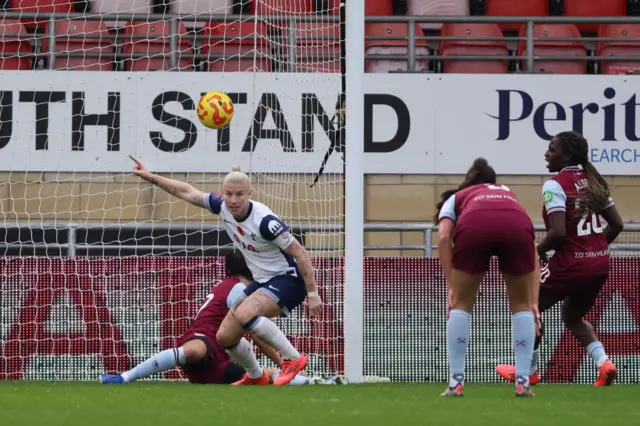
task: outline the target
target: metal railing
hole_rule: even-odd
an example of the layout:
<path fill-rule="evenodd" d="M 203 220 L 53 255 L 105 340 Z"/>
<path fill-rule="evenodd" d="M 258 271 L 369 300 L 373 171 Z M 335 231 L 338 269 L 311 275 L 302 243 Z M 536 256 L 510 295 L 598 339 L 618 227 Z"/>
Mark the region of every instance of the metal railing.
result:
<path fill-rule="evenodd" d="M 226 234 L 222 225 L 214 224 L 179 224 L 155 223 L 96 224 L 16 223 L 5 222 L 0 229 L 6 231 L 12 229 L 35 231 L 55 230 L 57 235 L 62 235 L 62 241 L 45 241 L 35 242 L 31 233 L 25 234 L 27 238 L 23 241 L 7 241 L 5 233 L 5 240 L 0 242 L 0 251 L 32 249 L 53 249 L 59 252 L 61 256 L 90 256 L 101 255 L 116 256 L 124 254 L 137 254 L 142 251 L 150 254 L 159 252 L 164 255 L 201 254 L 205 249 L 220 254 L 233 249 L 232 243 L 210 244 L 205 241 L 201 244 L 186 243 L 182 244 L 139 244 L 138 240 L 179 237 L 189 234 L 217 233 Z M 422 251 L 424 257 L 433 257 L 433 251 L 438 249 L 433 238 L 439 227 L 431 223 L 402 224 L 377 223 L 364 225 L 364 232 L 415 232 L 422 233 L 422 244 L 378 245 L 365 245 L 365 251 Z M 627 223 L 622 234 L 610 247 L 614 255 L 624 252 L 633 254 L 640 253 L 640 224 Z M 78 232 L 92 230 L 98 230 L 100 236 L 109 231 L 157 231 L 161 234 L 151 237 L 147 234 L 137 238 L 123 237 L 123 241 L 107 241 L 98 239 L 92 242 L 79 241 Z M 292 231 L 304 242 L 307 233 L 333 233 L 338 234 L 344 232 L 344 226 L 340 224 L 330 225 L 315 225 L 291 224 Z M 324 245 L 305 245 L 308 251 L 341 252 L 344 247 Z M 545 229 L 543 223 L 535 223 L 534 230 L 538 233 L 536 239 L 540 240 Z M 622 242 L 629 233 L 635 234 L 632 239 L 636 242 Z M 214 239 L 221 240 L 220 236 L 215 234 Z"/>
<path fill-rule="evenodd" d="M 542 39 L 534 38 L 534 25 L 539 23 L 594 24 L 640 24 L 640 17 L 525 17 L 485 16 L 369 16 L 365 18 L 367 23 L 403 23 L 408 25 L 408 36 L 365 36 L 366 41 L 387 40 L 398 40 L 407 41 L 407 54 L 365 54 L 365 60 L 407 60 L 407 72 L 414 72 L 416 61 L 422 60 L 433 61 L 445 60 L 449 61 L 466 60 L 473 61 L 500 60 L 505 61 L 526 62 L 526 72 L 533 72 L 533 64 L 535 60 L 552 61 L 578 61 L 595 62 L 603 60 L 630 61 L 638 61 L 638 56 L 618 56 L 614 57 L 589 55 L 585 56 L 534 56 L 534 41 Z M 170 50 L 168 54 L 171 69 L 178 69 L 179 58 L 208 60 L 217 59 L 225 59 L 232 55 L 215 53 L 203 54 L 179 52 L 180 40 L 187 39 L 201 42 L 207 40 L 223 39 L 223 37 L 207 36 L 194 34 L 186 36 L 179 34 L 179 23 L 236 22 L 287 22 L 282 35 L 268 35 L 267 38 L 289 44 L 287 51 L 283 53 L 276 52 L 266 55 L 256 52 L 252 54 L 265 58 L 282 61 L 294 64 L 299 60 L 309 59 L 320 60 L 319 55 L 296 56 L 296 47 L 298 35 L 295 29 L 298 22 L 330 23 L 337 24 L 339 20 L 338 16 L 318 15 L 283 15 L 273 16 L 197 14 L 145 14 L 127 13 L 89 14 L 77 13 L 29 13 L 0 11 L 0 18 L 13 19 L 48 21 L 48 34 L 40 36 L 30 34 L 29 38 L 49 38 L 49 50 L 42 55 L 49 57 L 49 68 L 55 68 L 56 56 L 62 52 L 56 52 L 56 45 L 52 42 L 57 37 L 55 21 L 72 19 L 95 20 L 111 22 L 122 21 L 166 21 L 170 23 L 171 32 L 169 36 Z M 439 42 L 445 40 L 494 41 L 515 42 L 526 41 L 526 54 L 521 56 L 458 55 L 454 56 L 430 55 L 421 55 L 416 53 L 416 41 Z M 526 25 L 526 34 L 523 38 L 519 36 L 489 37 L 455 37 L 434 35 L 416 36 L 415 24 L 446 24 L 448 23 L 489 23 Z M 640 42 L 639 38 L 545 38 L 544 41 L 586 41 L 590 42 L 609 41 Z M 64 52 L 65 57 L 123 57 L 121 53 Z M 125 56 L 132 59 L 149 57 L 143 53 L 129 53 Z M 340 60 L 338 56 L 322 55 L 322 60 Z M 327 41 L 338 40 L 334 37 L 323 37 Z M 126 36 L 129 40 L 144 37 Z M 108 36 L 114 40 L 117 36 Z"/>

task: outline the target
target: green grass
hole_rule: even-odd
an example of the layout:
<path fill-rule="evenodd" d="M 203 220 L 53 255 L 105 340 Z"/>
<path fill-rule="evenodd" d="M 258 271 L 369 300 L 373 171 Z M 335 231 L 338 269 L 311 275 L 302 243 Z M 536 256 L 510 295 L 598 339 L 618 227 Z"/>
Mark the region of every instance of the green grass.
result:
<path fill-rule="evenodd" d="M 261 387 L 199 386 L 176 382 L 170 383 L 149 382 L 118 386 L 102 386 L 94 383 L 60 382 L 0 382 L 0 425 L 15 426 L 103 426 L 147 425 L 154 426 L 291 425 L 311 426 L 362 425 L 404 426 L 408 425 L 495 426 L 507 425 L 566 426 L 640 425 L 640 385 L 619 385 L 609 388 L 595 388 L 585 385 L 540 385 L 535 387 L 536 397 L 529 399 L 514 398 L 512 385 L 467 384 L 464 398 L 442 398 L 438 396 L 443 387 L 439 384 L 402 384 L 292 387 Z"/>

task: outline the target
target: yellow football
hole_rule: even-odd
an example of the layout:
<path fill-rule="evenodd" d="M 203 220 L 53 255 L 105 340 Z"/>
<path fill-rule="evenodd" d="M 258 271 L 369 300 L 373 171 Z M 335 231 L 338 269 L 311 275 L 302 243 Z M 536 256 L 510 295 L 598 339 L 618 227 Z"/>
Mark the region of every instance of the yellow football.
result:
<path fill-rule="evenodd" d="M 220 129 L 228 126 L 232 119 L 234 114 L 234 106 L 229 96 L 221 92 L 208 92 L 200 98 L 197 109 L 197 114 L 201 123 L 208 128 L 215 129 Z"/>

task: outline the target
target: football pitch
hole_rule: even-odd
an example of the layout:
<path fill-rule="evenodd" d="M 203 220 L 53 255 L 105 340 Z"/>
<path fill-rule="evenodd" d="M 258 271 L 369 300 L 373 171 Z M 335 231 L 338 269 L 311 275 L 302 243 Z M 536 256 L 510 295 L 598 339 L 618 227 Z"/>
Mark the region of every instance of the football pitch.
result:
<path fill-rule="evenodd" d="M 0 424 L 10 426 L 103 426 L 145 425 L 160 426 L 197 425 L 302 425 L 306 426 L 363 425 L 405 426 L 410 425 L 494 426 L 503 425 L 569 426 L 574 423 L 581 426 L 614 424 L 618 426 L 640 424 L 640 385 L 618 385 L 608 388 L 594 388 L 588 385 L 540 385 L 534 388 L 537 395 L 532 399 L 512 397 L 513 386 L 505 384 L 467 384 L 464 398 L 443 398 L 438 396 L 443 384 L 377 384 L 338 386 L 262 387 L 200 386 L 179 382 L 149 382 L 118 386 L 109 386 L 79 382 L 0 382 Z"/>

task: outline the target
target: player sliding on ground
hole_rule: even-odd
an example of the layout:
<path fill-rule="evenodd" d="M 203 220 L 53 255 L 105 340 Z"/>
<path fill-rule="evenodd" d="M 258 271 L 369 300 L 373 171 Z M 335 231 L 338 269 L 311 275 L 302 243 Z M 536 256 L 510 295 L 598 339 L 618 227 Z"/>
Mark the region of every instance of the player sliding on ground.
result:
<path fill-rule="evenodd" d="M 175 348 L 165 350 L 155 355 L 128 371 L 116 375 L 102 374 L 100 378 L 102 384 L 123 384 L 147 377 L 179 367 L 191 383 L 204 384 L 229 384 L 240 380 L 246 371 L 237 364 L 231 361 L 225 350 L 216 343 L 216 334 L 229 309 L 241 295 L 247 285 L 254 280 L 242 255 L 237 252 L 225 256 L 225 270 L 226 278 L 212 287 L 211 291 L 199 308 L 193 322 L 180 338 Z M 276 351 L 254 336 L 254 341 L 260 350 L 272 360 L 278 367 L 283 361 Z M 309 383 L 306 376 L 298 375 L 290 384 L 300 385 Z M 277 379 L 279 371 L 275 369 L 264 369 L 271 379 Z"/>
<path fill-rule="evenodd" d="M 444 191 L 435 219 L 439 224 L 439 248 L 441 264 L 448 283 L 447 334 L 450 377 L 448 386 L 441 396 L 463 396 L 465 360 L 470 338 L 470 316 L 474 306 L 479 286 L 489 268 L 490 258 L 494 255 L 498 257 L 500 269 L 505 280 L 513 318 L 513 339 L 516 363 L 516 396 L 532 396 L 528 372 L 531 362 L 536 331 L 536 311 L 534 302 L 538 284 L 533 224 L 514 194 L 505 185 L 496 185 L 496 173 L 483 158 L 475 160 L 464 181 L 456 190 Z"/>
<path fill-rule="evenodd" d="M 608 246 L 623 230 L 623 221 L 611 198 L 608 184 L 588 159 L 588 142 L 577 132 L 561 132 L 552 139 L 545 155 L 548 171 L 558 173 L 543 185 L 543 216 L 547 233 L 544 240 L 536 247 L 541 259 L 546 260 L 548 252 L 555 251 L 547 265 L 542 269 L 538 310 L 544 312 L 562 300 L 562 317 L 565 325 L 584 346 L 599 370 L 599 376 L 594 386 L 607 386 L 612 384 L 617 375 L 617 369 L 609 359 L 591 324 L 582 319 L 594 305 L 597 297 L 608 277 L 609 271 L 609 259 Z M 536 342 L 534 354 L 529 374 L 531 383 L 536 384 L 540 379 L 538 371 L 539 347 L 543 330 Z M 514 366 L 498 365 L 495 369 L 499 375 L 508 380 L 514 380 Z M 603 228 L 600 221 L 600 215 L 607 221 L 607 226 Z"/>
<path fill-rule="evenodd" d="M 203 192 L 186 183 L 156 175 L 150 172 L 138 161 L 132 158 L 135 163 L 134 174 L 175 196 L 192 204 L 207 209 L 221 218 L 225 229 L 237 248 L 242 252 L 253 275 L 254 280 L 241 294 L 242 301 L 233 305 L 217 331 L 216 341 L 229 352 L 230 357 L 246 370 L 246 374 L 233 385 L 266 385 L 270 383 L 268 375 L 259 365 L 251 345 L 243 336 L 248 331 L 278 351 L 283 359 L 281 372 L 272 384 L 279 386 L 287 384 L 308 365 L 308 358 L 296 350 L 283 333 L 269 318 L 288 314 L 306 299 L 311 317 L 322 312 L 323 302 L 319 296 L 315 280 L 315 272 L 308 253 L 291 233 L 289 227 L 284 223 L 264 204 L 251 200 L 250 178 L 235 165 L 222 182 L 222 195 Z"/>

